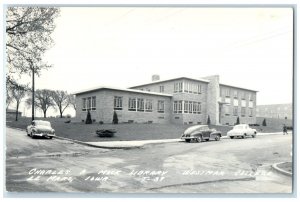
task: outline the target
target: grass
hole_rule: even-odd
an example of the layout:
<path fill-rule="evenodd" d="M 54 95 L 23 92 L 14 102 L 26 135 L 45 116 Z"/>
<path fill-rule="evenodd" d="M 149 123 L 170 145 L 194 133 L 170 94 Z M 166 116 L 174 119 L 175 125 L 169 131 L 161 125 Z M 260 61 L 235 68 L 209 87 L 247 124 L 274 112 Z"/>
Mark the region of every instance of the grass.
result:
<path fill-rule="evenodd" d="M 51 122 L 52 126 L 55 130 L 57 136 L 73 139 L 86 142 L 111 141 L 141 140 L 169 139 L 180 138 L 183 131 L 192 125 L 166 124 L 138 124 L 134 123 L 128 124 L 104 124 L 100 125 L 99 123 L 85 124 L 81 122 L 76 122 L 66 123 L 64 122 L 70 119 L 64 118 L 38 118 L 36 119 L 47 120 Z M 12 120 L 7 120 L 6 124 L 11 127 L 25 129 L 31 122 L 31 118 L 27 117 L 22 117 L 17 121 Z M 271 123 L 269 119 L 267 119 L 267 123 L 269 122 L 270 125 L 266 126 L 255 127 L 258 131 L 269 132 L 278 132 L 282 130 L 282 125 L 275 124 L 271 125 Z M 117 132 L 114 137 L 110 138 L 101 138 L 96 135 L 96 129 L 115 129 Z M 227 132 L 233 127 L 227 126 L 211 126 L 211 128 L 221 131 L 223 136 L 226 136 Z"/>

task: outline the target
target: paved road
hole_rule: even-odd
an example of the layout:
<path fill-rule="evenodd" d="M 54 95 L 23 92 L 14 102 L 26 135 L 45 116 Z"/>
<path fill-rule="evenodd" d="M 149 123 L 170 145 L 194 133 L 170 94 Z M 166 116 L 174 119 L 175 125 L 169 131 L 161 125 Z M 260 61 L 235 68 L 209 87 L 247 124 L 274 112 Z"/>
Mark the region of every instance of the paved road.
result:
<path fill-rule="evenodd" d="M 114 149 L 101 149 L 88 147 L 57 139 L 32 139 L 26 135 L 24 131 L 7 128 L 6 145 L 6 187 L 8 191 L 15 192 L 83 192 L 116 193 L 290 193 L 292 189 L 292 179 L 273 171 L 270 167 L 273 163 L 284 161 L 292 161 L 290 154 L 292 141 L 292 136 L 274 135 L 260 136 L 256 138 L 238 139 L 223 139 L 218 142 L 214 141 L 199 143 L 191 143 L 179 142 L 160 144 L 151 144 L 139 149 Z"/>

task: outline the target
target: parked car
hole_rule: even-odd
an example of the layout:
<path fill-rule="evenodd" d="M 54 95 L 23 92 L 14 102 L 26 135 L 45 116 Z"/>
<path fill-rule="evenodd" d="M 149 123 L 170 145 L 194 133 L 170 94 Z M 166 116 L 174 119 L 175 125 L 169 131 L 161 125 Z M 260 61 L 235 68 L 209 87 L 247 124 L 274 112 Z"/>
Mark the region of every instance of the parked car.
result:
<path fill-rule="evenodd" d="M 26 131 L 28 136 L 31 136 L 33 138 L 36 136 L 49 138 L 52 139 L 55 135 L 55 130 L 51 127 L 51 123 L 49 121 L 37 120 L 33 120 L 31 124 L 32 125 L 27 126 Z"/>
<path fill-rule="evenodd" d="M 219 141 L 222 135 L 222 133 L 221 132 L 216 130 L 217 129 L 211 129 L 206 125 L 197 125 L 195 126 L 189 127 L 189 128 L 185 130 L 181 137 L 181 139 L 185 140 L 187 142 L 195 141 L 198 142 L 213 140 Z"/>
<path fill-rule="evenodd" d="M 231 138 L 232 140 L 235 137 L 239 137 L 244 138 L 248 136 L 250 136 L 254 138 L 255 138 L 257 133 L 256 129 L 254 129 L 250 128 L 248 124 L 240 124 L 235 126 L 233 126 L 235 127 L 231 130 L 227 132 L 227 136 Z"/>

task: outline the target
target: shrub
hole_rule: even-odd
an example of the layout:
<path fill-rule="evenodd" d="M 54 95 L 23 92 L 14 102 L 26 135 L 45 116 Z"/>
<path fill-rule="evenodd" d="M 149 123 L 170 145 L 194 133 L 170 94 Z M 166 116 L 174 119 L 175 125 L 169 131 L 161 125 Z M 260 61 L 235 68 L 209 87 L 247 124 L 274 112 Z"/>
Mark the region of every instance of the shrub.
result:
<path fill-rule="evenodd" d="M 211 123 L 210 116 L 208 115 L 207 121 L 207 125 L 210 125 Z"/>
<path fill-rule="evenodd" d="M 103 121 L 99 121 L 99 125 L 100 123 L 101 125 L 105 123 Z"/>
<path fill-rule="evenodd" d="M 116 111 L 114 111 L 113 116 L 113 124 L 118 124 L 118 117 Z"/>
<path fill-rule="evenodd" d="M 92 124 L 91 113 L 90 115 L 90 111 L 89 109 L 87 115 L 86 119 L 85 124 Z"/>
<path fill-rule="evenodd" d="M 238 115 L 236 123 L 235 125 L 236 125 L 240 124 L 240 120 Z"/>
<path fill-rule="evenodd" d="M 262 126 L 267 126 L 266 119 L 264 119 L 262 123 Z"/>

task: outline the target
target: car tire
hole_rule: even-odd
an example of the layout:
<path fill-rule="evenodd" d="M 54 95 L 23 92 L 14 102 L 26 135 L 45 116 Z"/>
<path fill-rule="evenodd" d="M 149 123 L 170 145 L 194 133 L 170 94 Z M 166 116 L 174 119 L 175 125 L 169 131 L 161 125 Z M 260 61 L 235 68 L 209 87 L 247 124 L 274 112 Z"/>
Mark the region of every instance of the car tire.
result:
<path fill-rule="evenodd" d="M 202 142 L 202 137 L 200 136 L 201 137 L 197 137 L 196 140 L 198 143 Z"/>
<path fill-rule="evenodd" d="M 52 139 L 54 137 L 50 136 L 49 139 Z"/>
<path fill-rule="evenodd" d="M 233 139 L 234 137 L 235 136 L 230 136 L 230 139 Z"/>
<path fill-rule="evenodd" d="M 256 137 L 256 133 L 252 135 L 252 138 L 255 138 Z"/>
<path fill-rule="evenodd" d="M 247 134 L 245 134 L 240 137 L 243 139 L 245 139 L 246 135 Z"/>
<path fill-rule="evenodd" d="M 31 134 L 32 135 L 30 135 L 32 139 L 34 139 L 34 135 L 32 131 Z"/>
<path fill-rule="evenodd" d="M 190 142 L 192 140 L 190 139 L 185 139 L 186 142 Z"/>
<path fill-rule="evenodd" d="M 216 135 L 215 140 L 218 141 L 220 140 L 220 135 L 218 135 L 220 134 Z"/>

